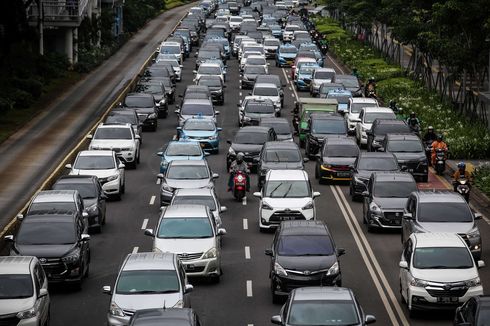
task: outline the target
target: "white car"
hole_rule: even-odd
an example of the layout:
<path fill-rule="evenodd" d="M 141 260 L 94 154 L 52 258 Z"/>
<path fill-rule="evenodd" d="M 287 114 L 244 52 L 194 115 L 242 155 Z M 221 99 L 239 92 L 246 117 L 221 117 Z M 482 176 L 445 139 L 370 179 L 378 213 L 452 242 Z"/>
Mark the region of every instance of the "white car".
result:
<path fill-rule="evenodd" d="M 345 115 L 348 125 L 348 129 L 350 133 L 354 133 L 356 129 L 357 122 L 359 122 L 359 113 L 363 107 L 380 107 L 376 99 L 370 98 L 358 97 L 354 97 L 349 99 L 348 110 Z"/>
<path fill-rule="evenodd" d="M 264 48 L 262 44 L 246 42 L 242 42 L 241 46 L 239 49 L 239 57 L 237 57 L 241 60 L 243 53 L 248 52 L 259 52 L 260 54 L 265 56 L 265 52 Z"/>
<path fill-rule="evenodd" d="M 295 31 L 301 30 L 301 28 L 297 25 L 286 25 L 283 32 L 283 40 L 284 42 L 291 41 L 293 40 L 293 36 Z"/>
<path fill-rule="evenodd" d="M 197 71 L 196 70 L 194 71 L 195 75 L 194 81 L 198 81 L 202 75 L 210 75 L 219 76 L 224 84 L 225 80 L 226 82 L 225 74 L 221 66 L 217 63 L 203 62 L 199 67 Z"/>
<path fill-rule="evenodd" d="M 170 252 L 178 255 L 184 267 L 187 276 L 204 276 L 219 281 L 221 274 L 221 244 L 220 237 L 226 233 L 226 229 L 218 228 L 213 215 L 208 207 L 203 205 L 172 205 L 163 208 L 156 230 L 149 229 L 145 230 L 145 234 L 154 238 L 153 243 L 153 251 L 160 252 Z"/>
<path fill-rule="evenodd" d="M 162 42 L 159 48 L 158 53 L 161 54 L 170 54 L 174 56 L 175 58 L 179 63 L 181 66 L 183 63 L 183 56 L 184 52 L 180 44 L 176 42 Z"/>
<path fill-rule="evenodd" d="M 92 175 L 97 176 L 101 184 L 105 194 L 120 198 L 125 191 L 125 166 L 117 157 L 115 152 L 111 150 L 87 150 L 79 152 L 73 165 L 69 164 L 65 165 L 66 169 L 70 169 L 69 175 Z"/>
<path fill-rule="evenodd" d="M 93 136 L 92 134 L 87 135 L 87 139 L 91 139 L 88 149 L 91 150 L 110 150 L 115 151 L 118 158 L 127 166 L 131 165 L 135 169 L 140 161 L 140 136 L 135 134 L 134 130 L 130 124 L 100 124 L 97 128 Z"/>
<path fill-rule="evenodd" d="M 270 59 L 274 59 L 276 55 L 278 49 L 281 43 L 277 38 L 273 37 L 268 37 L 264 39 L 264 48 L 266 57 Z"/>
<path fill-rule="evenodd" d="M 253 56 L 260 56 L 264 58 L 265 60 L 265 57 L 261 55 L 261 53 L 257 51 L 248 51 L 243 53 L 242 52 L 241 58 L 239 62 L 239 67 L 240 71 L 243 71 L 244 68 L 248 57 Z"/>
<path fill-rule="evenodd" d="M 178 60 L 174 58 L 169 58 L 163 57 L 167 55 L 159 55 L 156 59 L 156 63 L 163 63 L 171 65 L 175 74 L 176 78 L 177 81 L 181 81 L 182 77 L 182 70 L 183 66 L 179 64 Z"/>
<path fill-rule="evenodd" d="M 236 31 L 239 30 L 241 25 L 243 21 L 243 18 L 239 16 L 231 16 L 229 19 L 229 25 L 231 29 Z"/>
<path fill-rule="evenodd" d="M 260 198 L 259 211 L 259 225 L 260 231 L 264 231 L 268 229 L 275 228 L 283 221 L 301 219 L 308 220 L 312 220 L 316 219 L 316 212 L 314 199 L 321 193 L 312 191 L 307 172 L 303 170 L 269 170 L 266 175 L 264 185 L 261 192 L 255 192 L 254 196 Z"/>
<path fill-rule="evenodd" d="M 253 90 L 250 96 L 260 100 L 269 99 L 275 104 L 276 112 L 279 116 L 282 108 L 281 101 L 280 93 L 276 85 L 271 83 L 255 83 Z"/>
<path fill-rule="evenodd" d="M 367 145 L 367 135 L 366 131 L 370 130 L 375 119 L 396 119 L 396 115 L 394 113 L 392 109 L 385 107 L 364 107 L 360 110 L 358 121 L 356 125 L 356 137 L 358 144 L 363 145 Z"/>
<path fill-rule="evenodd" d="M 253 54 L 251 55 L 246 56 L 242 57 L 246 59 L 242 60 L 243 64 L 244 65 L 240 67 L 243 69 L 245 65 L 250 66 L 263 66 L 268 75 L 268 69 L 269 63 L 267 63 L 265 56 L 258 54 Z M 246 52 L 245 55 L 249 53 L 250 52 Z"/>
<path fill-rule="evenodd" d="M 409 312 L 420 309 L 433 309 L 437 307 L 441 309 L 452 309 L 464 303 L 471 297 L 483 294 L 483 289 L 477 268 L 484 267 L 484 262 L 480 260 L 475 263 L 470 251 L 465 242 L 459 235 L 452 233 L 413 233 L 405 243 L 399 266 L 400 270 L 399 279 L 402 301 L 406 302 Z"/>
<path fill-rule="evenodd" d="M 310 94 L 315 97 L 319 94 L 319 90 L 321 85 L 324 83 L 332 83 L 335 79 L 335 77 L 336 73 L 334 69 L 330 68 L 316 68 L 313 73 L 312 76 L 311 84 L 310 89 Z"/>

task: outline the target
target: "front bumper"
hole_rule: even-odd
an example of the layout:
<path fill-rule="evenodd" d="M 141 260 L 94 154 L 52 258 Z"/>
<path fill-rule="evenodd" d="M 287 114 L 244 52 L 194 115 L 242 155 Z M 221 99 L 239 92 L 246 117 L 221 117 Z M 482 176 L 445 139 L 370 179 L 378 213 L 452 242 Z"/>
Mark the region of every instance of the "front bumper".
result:
<path fill-rule="evenodd" d="M 259 215 L 259 227 L 263 229 L 270 229 L 278 227 L 282 221 L 291 220 L 313 220 L 315 216 L 314 209 L 307 209 L 303 210 L 300 206 L 295 208 L 283 209 L 282 207 L 281 209 L 269 210 L 260 208 Z"/>
<path fill-rule="evenodd" d="M 174 193 L 172 190 L 172 192 L 165 190 L 161 189 L 160 192 L 160 205 L 162 206 L 166 206 L 170 205 Z"/>
<path fill-rule="evenodd" d="M 348 170 L 337 170 L 334 168 L 328 168 L 323 165 L 321 165 L 319 170 L 320 174 L 320 179 L 330 180 L 337 181 L 350 181 L 352 178 L 352 173 Z"/>
<path fill-rule="evenodd" d="M 219 264 L 219 258 L 215 258 L 194 260 L 188 261 L 182 261 L 187 276 L 192 277 L 210 277 L 219 275 L 220 271 Z"/>
<path fill-rule="evenodd" d="M 372 212 L 373 211 L 368 211 L 367 216 L 367 223 L 371 228 L 390 229 L 401 229 L 401 225 L 403 213 L 403 211 L 385 211 L 380 214 Z"/>
<path fill-rule="evenodd" d="M 157 118 L 146 118 L 143 122 L 142 126 L 144 130 L 145 129 L 148 130 L 148 129 L 152 129 L 152 130 L 157 128 Z"/>
<path fill-rule="evenodd" d="M 355 177 L 352 177 L 351 182 L 352 195 L 356 196 L 360 196 L 364 191 L 367 191 L 367 184 L 369 180 L 370 179 L 365 179 L 357 177 L 353 176 Z"/>
<path fill-rule="evenodd" d="M 451 310 L 464 303 L 470 298 L 474 296 L 483 295 L 483 289 L 481 285 L 478 286 L 470 287 L 464 295 L 451 297 L 449 296 L 443 296 L 449 298 L 454 298 L 452 299 L 438 299 L 438 297 L 430 295 L 426 288 L 420 287 L 409 286 L 408 293 L 408 301 L 410 309 L 433 310 Z M 441 300 L 448 301 L 450 302 L 441 302 Z"/>
<path fill-rule="evenodd" d="M 326 271 L 309 275 L 293 274 L 290 271 L 287 276 L 281 276 L 274 274 L 272 277 L 273 290 L 276 295 L 280 295 L 284 296 L 289 294 L 290 291 L 297 288 L 309 286 L 332 286 L 336 285 L 341 284 L 341 273 L 336 274 L 332 275 L 327 275 Z"/>
<path fill-rule="evenodd" d="M 116 195 L 120 193 L 120 176 L 118 176 L 115 180 L 104 182 L 103 178 L 101 181 L 103 191 L 108 195 Z"/>

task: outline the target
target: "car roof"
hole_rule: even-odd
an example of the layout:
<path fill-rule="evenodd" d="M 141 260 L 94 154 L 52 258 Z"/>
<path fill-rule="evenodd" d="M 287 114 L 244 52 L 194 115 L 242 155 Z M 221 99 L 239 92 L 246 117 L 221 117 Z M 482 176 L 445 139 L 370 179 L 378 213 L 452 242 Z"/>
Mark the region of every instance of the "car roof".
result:
<path fill-rule="evenodd" d="M 166 207 L 162 212 L 162 217 L 165 218 L 208 218 L 208 210 L 207 206 L 201 205 L 193 205 L 187 204 L 185 205 L 171 205 Z"/>
<path fill-rule="evenodd" d="M 309 180 L 308 175 L 306 171 L 302 170 L 296 170 L 288 169 L 286 170 L 279 169 L 275 170 L 270 170 L 267 172 L 266 179 L 272 181 L 279 181 L 283 180 L 294 181 L 300 181 Z"/>
<path fill-rule="evenodd" d="M 30 274 L 30 268 L 31 264 L 35 262 L 37 259 L 36 257 L 28 256 L 0 256 L 0 275 L 11 274 Z"/>
<path fill-rule="evenodd" d="M 386 136 L 387 140 L 416 140 L 420 141 L 420 139 L 417 135 L 408 133 L 387 133 Z"/>
<path fill-rule="evenodd" d="M 383 107 L 365 107 L 361 109 L 365 111 L 365 113 L 377 112 L 382 113 L 393 113 L 393 110 L 391 108 Z"/>
<path fill-rule="evenodd" d="M 110 150 L 83 150 L 78 153 L 79 156 L 114 156 L 114 152 Z"/>
<path fill-rule="evenodd" d="M 170 165 L 175 166 L 175 165 L 182 166 L 207 166 L 207 161 L 205 160 L 174 160 L 169 163 L 169 168 L 170 166 Z"/>
<path fill-rule="evenodd" d="M 174 262 L 176 258 L 174 254 L 167 252 L 159 253 L 161 252 L 143 252 L 141 253 L 132 253 L 127 255 L 122 270 L 126 271 L 131 270 L 153 270 L 157 269 L 170 270 L 174 270 L 175 268 Z"/>
<path fill-rule="evenodd" d="M 409 172 L 395 171 L 377 171 L 372 174 L 375 181 L 385 182 L 389 181 L 398 182 L 415 182 L 414 178 L 413 178 L 412 174 L 408 173 Z"/>
<path fill-rule="evenodd" d="M 385 158 L 394 158 L 394 156 L 392 153 L 386 152 L 360 152 L 359 156 L 360 160 L 362 158 L 378 158 L 376 159 Z"/>
<path fill-rule="evenodd" d="M 330 113 L 332 114 L 318 113 L 312 113 L 310 116 L 311 119 L 317 120 L 321 119 L 322 120 L 341 120 L 345 121 L 345 118 L 332 112 Z"/>
<path fill-rule="evenodd" d="M 125 129 L 132 128 L 131 124 L 127 123 L 123 124 L 101 124 L 97 126 L 97 129 L 112 129 L 116 128 L 123 129 L 123 128 Z"/>
<path fill-rule="evenodd" d="M 186 99 L 183 104 L 183 105 L 190 104 L 205 104 L 211 106 L 212 106 L 212 104 L 211 100 L 207 99 L 194 99 L 190 98 L 192 99 Z"/>
<path fill-rule="evenodd" d="M 315 220 L 294 220 L 292 221 L 285 221 L 281 223 L 280 232 L 281 235 L 320 235 L 329 236 L 330 234 L 326 225 L 323 221 Z"/>
<path fill-rule="evenodd" d="M 371 98 L 358 97 L 354 97 L 349 100 L 353 103 L 378 103 L 375 99 Z"/>
<path fill-rule="evenodd" d="M 138 325 L 146 325 L 150 326 L 159 325 L 191 325 L 190 323 L 193 319 L 193 310 L 190 308 L 155 308 L 153 309 L 147 309 L 137 310 L 132 318 L 132 321 L 138 320 Z"/>
<path fill-rule="evenodd" d="M 237 133 L 244 132 L 258 132 L 265 133 L 270 132 L 268 131 L 273 128 L 268 127 L 260 126 L 246 126 L 242 128 L 240 128 L 237 132 Z"/>
<path fill-rule="evenodd" d="M 325 143 L 331 145 L 355 145 L 357 146 L 356 140 L 352 138 L 345 136 L 342 136 L 338 137 L 326 137 L 325 139 Z"/>
<path fill-rule="evenodd" d="M 209 188 L 184 188 L 182 189 L 177 189 L 174 194 L 174 196 L 210 196 L 214 197 L 213 189 Z"/>
<path fill-rule="evenodd" d="M 259 87 L 266 88 L 272 88 L 277 89 L 277 85 L 272 83 L 264 83 L 260 82 L 262 83 L 255 83 L 254 88 L 261 88 Z"/>
<path fill-rule="evenodd" d="M 298 145 L 294 142 L 274 141 L 269 141 L 264 144 L 264 150 L 267 149 L 290 149 L 299 150 L 299 149 Z"/>
<path fill-rule="evenodd" d="M 435 203 L 433 202 L 444 203 L 451 202 L 466 203 L 465 199 L 462 196 L 455 192 L 449 191 L 418 191 L 413 193 L 418 197 L 419 203 Z"/>
<path fill-rule="evenodd" d="M 315 69 L 315 73 L 318 72 L 335 72 L 335 70 L 331 68 L 326 68 L 320 67 Z"/>
<path fill-rule="evenodd" d="M 337 287 L 330 287 L 324 286 L 320 287 L 316 286 L 314 287 L 305 287 L 294 289 L 293 301 L 328 300 L 353 301 L 353 294 L 351 290 L 347 288 Z"/>
<path fill-rule="evenodd" d="M 89 183 L 93 184 L 94 183 L 98 180 L 97 176 L 91 175 L 63 175 L 65 176 L 61 176 L 56 180 L 55 184 L 62 184 L 79 183 L 77 184 L 84 183 Z"/>
<path fill-rule="evenodd" d="M 455 233 L 433 232 L 428 232 L 426 233 L 413 233 L 412 235 L 415 239 L 416 247 L 466 247 L 466 243 L 464 241 L 459 235 Z"/>
<path fill-rule="evenodd" d="M 35 203 L 58 202 L 74 202 L 74 199 L 78 192 L 77 190 L 44 190 L 40 192 L 33 198 L 32 202 Z"/>

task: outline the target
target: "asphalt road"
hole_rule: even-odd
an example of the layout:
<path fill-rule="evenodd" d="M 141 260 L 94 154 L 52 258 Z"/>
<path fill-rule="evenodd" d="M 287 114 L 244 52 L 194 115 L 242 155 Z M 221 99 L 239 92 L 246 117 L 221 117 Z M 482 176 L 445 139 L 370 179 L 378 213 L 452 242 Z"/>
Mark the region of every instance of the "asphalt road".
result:
<path fill-rule="evenodd" d="M 222 204 L 228 207 L 228 212 L 224 213 L 223 220 L 227 233 L 224 239 L 222 258 L 224 276 L 219 284 L 209 284 L 205 281 L 190 279 L 195 288 L 191 296 L 192 306 L 207 326 L 269 325 L 271 316 L 278 313 L 281 306 L 273 304 L 269 288 L 269 257 L 264 255 L 264 249 L 269 248 L 273 235 L 260 233 L 258 227 L 258 200 L 249 194 L 246 201 L 237 203 L 226 189 L 227 176 L 225 158 L 228 147 L 225 140 L 232 138 L 236 130 L 237 112 L 236 103 L 248 93 L 239 89 L 237 60 L 228 60 L 228 70 L 225 104 L 217 109 L 221 111 L 218 124 L 223 128 L 220 146 L 220 154 L 207 157 L 212 169 L 221 175 L 215 184 Z M 143 228 L 155 228 L 159 215 L 159 186 L 156 182 L 160 159 L 154 153 L 174 136 L 177 123 L 176 117 L 172 112 L 166 120 L 159 120 L 158 132 L 146 133 L 141 155 L 141 163 L 136 170 L 128 170 L 126 174 L 126 192 L 122 200 L 108 203 L 107 222 L 102 234 L 93 235 L 90 241 L 92 260 L 89 276 L 79 292 L 62 286 L 50 287 L 52 298 L 52 326 L 104 325 L 110 297 L 101 293 L 102 285 L 113 285 L 120 265 L 126 255 L 131 252 L 151 250 L 152 239 L 143 235 Z M 396 232 L 368 233 L 362 222 L 362 204 L 351 201 L 346 184 L 319 185 L 314 179 L 314 161 L 306 164 L 315 191 L 321 191 L 321 196 L 316 200 L 317 218 L 326 221 L 338 246 L 346 249 L 346 255 L 341 257 L 341 268 L 343 276 L 343 286 L 353 289 L 366 313 L 376 315 L 378 325 L 451 325 L 453 314 L 426 313 L 409 320 L 407 309 L 401 304 L 398 291 L 398 263 L 401 252 L 400 234 Z M 194 60 L 191 56 L 184 64 L 183 81 L 178 84 L 177 94 L 182 94 L 186 85 L 192 83 Z M 289 117 L 297 95 L 290 87 L 286 87 L 283 115 Z M 271 60 L 270 73 L 279 75 L 284 79 L 290 69 L 278 69 Z M 486 220 L 481 220 L 479 224 L 483 235 L 484 246 L 490 230 Z M 431 182 L 422 188 L 444 187 L 443 181 L 431 175 Z M 480 270 L 484 286 L 490 282 L 490 268 Z M 488 250 L 484 249 L 483 259 L 488 261 Z M 340 70 L 329 59 L 326 64 Z M 251 184 L 256 185 L 255 174 Z M 300 96 L 309 96 L 307 92 Z"/>

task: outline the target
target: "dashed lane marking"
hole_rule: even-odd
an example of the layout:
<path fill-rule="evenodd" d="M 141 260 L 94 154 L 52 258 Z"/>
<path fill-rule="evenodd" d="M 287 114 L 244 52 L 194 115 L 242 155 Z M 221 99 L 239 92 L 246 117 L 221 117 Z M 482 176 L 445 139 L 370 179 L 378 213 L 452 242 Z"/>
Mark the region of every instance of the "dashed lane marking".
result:
<path fill-rule="evenodd" d="M 248 230 L 248 219 L 244 218 L 243 221 L 243 228 L 244 230 Z"/>
<path fill-rule="evenodd" d="M 154 194 L 150 199 L 149 205 L 154 205 L 156 197 Z"/>
<path fill-rule="evenodd" d="M 142 224 L 141 229 L 144 230 L 147 228 L 148 222 L 149 220 L 148 219 L 144 219 Z"/>
<path fill-rule="evenodd" d="M 247 197 L 245 197 L 247 196 L 243 197 L 242 201 L 242 205 L 246 206 L 247 204 Z"/>
<path fill-rule="evenodd" d="M 157 178 L 156 183 L 157 185 L 161 184 L 161 179 L 159 178 Z"/>
<path fill-rule="evenodd" d="M 137 253 L 139 249 L 139 247 L 134 247 L 132 251 L 133 254 Z"/>
<path fill-rule="evenodd" d="M 252 287 L 252 282 L 251 280 L 247 280 L 246 283 L 246 289 L 247 297 L 251 297 L 253 296 Z"/>
<path fill-rule="evenodd" d="M 245 259 L 251 259 L 250 251 L 250 247 L 249 246 L 245 246 Z"/>

